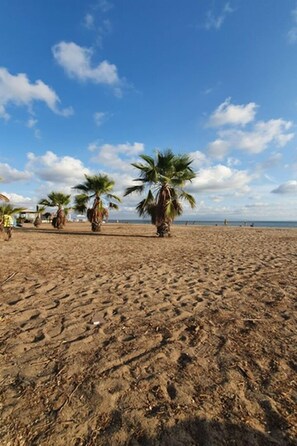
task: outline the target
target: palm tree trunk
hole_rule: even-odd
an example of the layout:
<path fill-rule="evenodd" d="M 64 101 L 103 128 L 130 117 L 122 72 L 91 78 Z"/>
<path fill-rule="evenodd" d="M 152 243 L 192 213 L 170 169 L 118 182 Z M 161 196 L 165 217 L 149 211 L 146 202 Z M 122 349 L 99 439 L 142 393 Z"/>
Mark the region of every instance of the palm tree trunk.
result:
<path fill-rule="evenodd" d="M 91 227 L 93 232 L 101 232 L 101 228 L 102 220 L 101 213 L 99 209 L 100 207 L 100 199 L 97 195 L 94 201 L 93 206 L 91 210 Z"/>
<path fill-rule="evenodd" d="M 56 223 L 56 227 L 58 230 L 63 229 L 63 227 L 65 223 L 65 216 L 63 211 L 62 208 L 59 208 L 57 212 Z"/>
<path fill-rule="evenodd" d="M 37 215 L 34 221 L 34 225 L 37 229 L 41 224 L 42 222 L 40 214 L 37 214 Z"/>
<path fill-rule="evenodd" d="M 166 235 L 170 235 L 170 220 L 166 215 L 166 207 L 168 202 L 169 196 L 168 198 L 169 192 L 168 188 L 165 184 L 161 190 L 159 194 L 156 211 L 156 220 L 157 234 L 159 237 L 163 237 Z"/>

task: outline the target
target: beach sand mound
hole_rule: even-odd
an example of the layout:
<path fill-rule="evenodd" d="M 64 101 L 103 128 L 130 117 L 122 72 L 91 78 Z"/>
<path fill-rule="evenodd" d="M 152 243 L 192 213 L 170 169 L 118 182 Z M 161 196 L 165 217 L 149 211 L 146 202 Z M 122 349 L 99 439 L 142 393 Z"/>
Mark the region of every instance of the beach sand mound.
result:
<path fill-rule="evenodd" d="M 256 228 L 173 226 L 171 238 L 158 239 L 151 225 L 106 224 L 99 235 L 91 236 L 88 225 L 68 224 L 65 231 L 27 230 L 14 231 L 12 242 L 1 242 L 0 408 L 1 412 L 0 445 L 25 446 L 158 445 L 239 446 L 296 445 L 296 374 L 297 366 L 296 343 L 297 236 L 296 230 L 260 229 Z"/>

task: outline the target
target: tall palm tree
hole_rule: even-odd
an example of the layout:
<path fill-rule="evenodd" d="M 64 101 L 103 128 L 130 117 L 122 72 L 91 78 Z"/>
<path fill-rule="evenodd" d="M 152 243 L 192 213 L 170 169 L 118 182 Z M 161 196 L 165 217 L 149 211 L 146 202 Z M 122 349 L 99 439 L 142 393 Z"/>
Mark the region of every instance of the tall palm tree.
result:
<path fill-rule="evenodd" d="M 71 195 L 68 195 L 61 192 L 56 192 L 52 191 L 54 192 L 49 193 L 47 198 L 41 199 L 38 204 L 43 206 L 50 207 L 58 207 L 58 209 L 55 217 L 53 220 L 53 225 L 58 229 L 62 229 L 65 224 L 66 220 L 66 216 L 70 208 L 66 207 L 70 204 Z"/>
<path fill-rule="evenodd" d="M 121 202 L 120 198 L 111 193 L 115 184 L 113 180 L 104 174 L 100 174 L 92 176 L 85 175 L 85 181 L 73 188 L 83 192 L 75 197 L 75 208 L 81 212 L 87 210 L 87 217 L 91 224 L 92 232 L 101 232 L 101 225 L 104 217 L 108 217 L 108 209 L 104 206 L 106 205 L 111 209 L 118 209 L 118 205 L 114 202 Z M 87 202 L 94 197 L 92 207 L 87 209 Z"/>
<path fill-rule="evenodd" d="M 186 182 L 195 178 L 195 174 L 190 166 L 192 161 L 188 155 L 176 155 L 169 149 L 162 153 L 157 151 L 155 159 L 147 155 L 139 155 L 145 163 L 134 163 L 131 165 L 140 170 L 140 177 L 134 180 L 140 183 L 125 190 L 124 197 L 135 192 L 141 194 L 145 191 L 146 197 L 137 205 L 136 210 L 140 216 L 150 216 L 152 222 L 157 228 L 157 235 L 163 237 L 165 234 L 170 235 L 170 224 L 176 217 L 182 215 L 183 210 L 180 200 L 185 200 L 190 204 L 191 208 L 195 208 L 195 200 L 193 196 L 186 192 L 183 188 Z"/>

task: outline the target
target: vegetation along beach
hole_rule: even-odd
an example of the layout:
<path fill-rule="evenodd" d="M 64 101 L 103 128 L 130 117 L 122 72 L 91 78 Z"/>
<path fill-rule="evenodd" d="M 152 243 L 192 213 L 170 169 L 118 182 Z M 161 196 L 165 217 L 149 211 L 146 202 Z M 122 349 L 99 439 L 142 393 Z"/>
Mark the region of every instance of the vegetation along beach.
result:
<path fill-rule="evenodd" d="M 6 445 L 214 445 L 296 445 L 296 341 L 297 235 L 296 230 L 214 226 L 173 226 L 172 238 L 157 238 L 152 225 L 107 224 L 99 235 L 90 232 L 89 223 L 69 223 L 65 231 L 57 231 L 44 224 L 37 230 L 28 224 L 20 230 L 15 230 L 11 242 L 1 244 L 1 444 Z"/>

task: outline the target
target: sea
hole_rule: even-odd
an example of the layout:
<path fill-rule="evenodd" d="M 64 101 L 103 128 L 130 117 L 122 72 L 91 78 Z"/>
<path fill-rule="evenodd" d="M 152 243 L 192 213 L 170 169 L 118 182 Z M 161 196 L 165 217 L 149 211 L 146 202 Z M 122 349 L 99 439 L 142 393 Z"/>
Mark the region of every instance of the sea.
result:
<path fill-rule="evenodd" d="M 258 221 L 228 221 L 227 226 L 247 227 L 280 228 L 293 228 L 297 229 L 297 221 Z M 177 220 L 173 222 L 173 225 L 204 226 L 224 226 L 224 221 L 206 220 Z M 127 220 L 123 219 L 117 220 L 109 219 L 109 223 L 115 223 L 138 224 L 151 224 L 150 220 L 141 219 Z"/>

